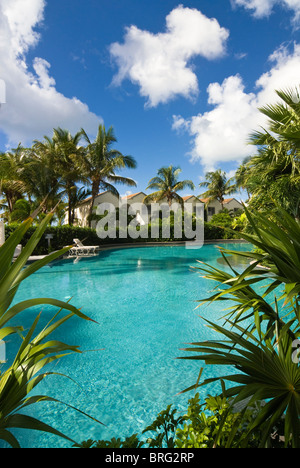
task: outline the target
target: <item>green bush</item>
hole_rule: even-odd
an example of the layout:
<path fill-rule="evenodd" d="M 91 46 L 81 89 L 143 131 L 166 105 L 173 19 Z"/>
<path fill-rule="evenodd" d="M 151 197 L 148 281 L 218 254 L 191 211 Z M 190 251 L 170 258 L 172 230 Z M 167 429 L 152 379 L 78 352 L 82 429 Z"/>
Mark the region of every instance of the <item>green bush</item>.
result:
<path fill-rule="evenodd" d="M 239 212 L 236 213 L 230 212 L 225 208 L 224 210 L 220 212 L 213 215 L 209 223 L 210 227 L 215 226 L 219 228 L 222 232 L 220 239 L 225 239 L 238 238 L 240 237 L 239 233 L 243 228 L 243 223 L 239 222 L 240 216 Z M 231 231 L 236 231 L 236 234 Z"/>
<path fill-rule="evenodd" d="M 177 448 L 240 448 L 240 441 L 241 435 L 245 427 L 244 423 L 245 419 L 245 415 L 242 416 L 240 412 L 235 410 L 230 404 L 230 401 L 221 396 L 208 396 L 205 401 L 205 406 L 202 411 L 198 393 L 194 398 L 190 399 L 187 413 L 183 418 L 184 422 L 183 427 L 179 427 L 176 432 L 176 439 L 175 443 Z M 253 434 L 252 439 L 248 445 L 248 448 L 257 448 L 260 434 L 258 430 L 257 432 Z M 248 424 L 252 419 L 252 411 L 248 410 Z"/>
<path fill-rule="evenodd" d="M 225 239 L 226 233 L 224 229 L 223 228 L 216 225 L 212 224 L 209 222 L 205 222 L 204 227 L 204 239 L 207 240 L 214 240 Z"/>
<path fill-rule="evenodd" d="M 50 246 L 50 251 L 56 251 L 62 248 L 73 244 L 75 238 L 80 239 L 86 245 L 96 245 L 121 244 L 143 242 L 156 242 L 185 241 L 189 240 L 184 235 L 180 238 L 176 238 L 174 234 L 174 225 L 170 225 L 170 237 L 163 238 L 160 230 L 160 236 L 156 238 L 151 238 L 151 225 L 149 225 L 149 234 L 147 239 L 141 238 L 133 239 L 129 237 L 125 238 L 119 238 L 119 229 L 116 228 L 117 239 L 108 238 L 104 239 L 100 239 L 97 234 L 95 229 L 72 226 L 48 226 L 43 236 L 32 254 L 37 255 L 44 255 L 49 253 L 48 241 L 45 236 L 52 233 L 53 237 Z M 216 240 L 240 237 L 228 232 L 223 228 L 217 225 L 205 221 L 204 228 L 204 240 Z M 31 225 L 21 242 L 24 247 L 37 228 Z M 12 223 L 5 228 L 6 239 L 19 227 L 20 223 Z"/>
<path fill-rule="evenodd" d="M 210 223 L 216 225 L 224 227 L 231 228 L 233 220 L 233 219 L 228 210 L 224 209 L 224 210 L 220 212 L 213 215 L 210 221 Z"/>

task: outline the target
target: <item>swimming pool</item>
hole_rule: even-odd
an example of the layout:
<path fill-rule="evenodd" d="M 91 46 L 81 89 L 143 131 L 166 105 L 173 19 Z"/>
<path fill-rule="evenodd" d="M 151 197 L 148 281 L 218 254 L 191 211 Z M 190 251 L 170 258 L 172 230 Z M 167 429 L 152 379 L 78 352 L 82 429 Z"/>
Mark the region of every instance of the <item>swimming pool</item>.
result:
<path fill-rule="evenodd" d="M 69 375 L 76 382 L 57 376 L 51 376 L 38 387 L 37 394 L 46 394 L 75 406 L 103 422 L 106 426 L 101 426 L 67 407 L 53 403 L 36 404 L 34 416 L 53 426 L 79 442 L 89 439 L 106 439 L 130 436 L 134 433 L 140 433 L 171 402 L 180 411 L 185 411 L 187 401 L 193 394 L 177 395 L 182 390 L 196 382 L 201 364 L 196 362 L 175 360 L 186 353 L 179 351 L 186 343 L 211 338 L 213 332 L 204 325 L 199 314 L 216 321 L 221 315 L 220 306 L 206 307 L 195 310 L 197 300 L 206 297 L 215 284 L 200 277 L 198 271 L 191 268 L 200 260 L 225 269 L 216 245 L 210 244 L 198 250 L 189 250 L 182 246 L 166 246 L 129 248 L 103 251 L 95 257 L 81 258 L 78 262 L 71 259 L 56 262 L 44 268 L 25 281 L 17 294 L 16 301 L 36 297 L 54 297 L 61 300 L 69 300 L 97 323 L 82 321 L 76 317 L 57 332 L 55 338 L 80 347 L 84 354 L 65 357 L 52 370 Z M 22 447 L 70 447 L 68 443 L 58 437 L 26 430 L 17 432 Z M 17 322 L 29 327 L 40 309 L 33 309 L 18 315 Z M 52 317 L 55 309 L 44 306 L 41 327 Z M 7 357 L 13 356 L 16 349 L 15 338 L 7 344 Z M 248 250 L 248 244 L 236 243 L 225 246 L 237 250 Z M 209 387 L 210 393 L 218 392 L 219 387 Z M 209 377 L 211 370 L 206 369 L 203 377 Z M 203 399 L 207 390 L 202 390 Z"/>

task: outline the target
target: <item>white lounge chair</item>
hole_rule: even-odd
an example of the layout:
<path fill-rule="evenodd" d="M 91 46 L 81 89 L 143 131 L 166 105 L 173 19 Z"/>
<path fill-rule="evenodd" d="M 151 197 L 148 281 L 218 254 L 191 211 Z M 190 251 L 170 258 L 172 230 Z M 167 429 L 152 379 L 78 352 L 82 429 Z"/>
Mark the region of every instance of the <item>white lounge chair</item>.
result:
<path fill-rule="evenodd" d="M 21 244 L 17 245 L 17 246 L 14 253 L 13 258 L 14 260 L 18 258 L 22 251 L 22 245 Z"/>
<path fill-rule="evenodd" d="M 82 254 L 84 255 L 92 253 L 95 254 L 97 249 L 100 247 L 98 246 L 86 246 L 78 239 L 74 239 L 73 242 L 74 240 L 75 247 L 74 247 L 70 250 L 77 254 Z"/>

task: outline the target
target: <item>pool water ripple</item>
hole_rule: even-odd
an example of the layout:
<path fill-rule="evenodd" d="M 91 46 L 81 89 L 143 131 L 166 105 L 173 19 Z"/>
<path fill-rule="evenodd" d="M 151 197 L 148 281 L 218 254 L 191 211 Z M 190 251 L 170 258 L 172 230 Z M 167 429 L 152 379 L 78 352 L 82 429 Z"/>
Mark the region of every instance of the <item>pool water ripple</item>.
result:
<path fill-rule="evenodd" d="M 100 420 L 105 426 L 100 425 L 67 407 L 52 403 L 43 403 L 36 406 L 33 415 L 78 441 L 90 439 L 109 439 L 113 437 L 125 437 L 142 431 L 168 404 L 173 403 L 179 411 L 185 411 L 187 401 L 193 394 L 177 395 L 180 391 L 194 383 L 198 376 L 200 363 L 175 359 L 184 354 L 180 349 L 187 343 L 211 338 L 212 334 L 199 317 L 200 311 L 195 309 L 197 300 L 206 296 L 213 287 L 212 283 L 200 277 L 197 271 L 191 268 L 200 260 L 220 267 L 220 255 L 215 245 L 207 245 L 198 250 L 187 250 L 183 246 L 118 249 L 102 252 L 96 257 L 81 260 L 76 263 L 72 260 L 56 262 L 25 280 L 17 294 L 16 301 L 34 297 L 54 297 L 61 300 L 68 300 L 71 296 L 71 302 L 98 323 L 82 321 L 76 317 L 57 332 L 55 338 L 79 346 L 83 354 L 68 356 L 50 369 L 68 375 L 76 382 L 57 376 L 49 376 L 38 388 L 37 393 L 49 395 L 74 406 Z M 55 436 L 29 431 L 17 431 L 22 447 L 69 447 L 70 444 Z M 40 310 L 36 308 L 22 313 L 15 321 L 29 327 Z M 221 316 L 221 309 L 216 306 L 201 309 L 201 314 L 215 321 Z M 43 307 L 41 327 L 53 316 L 55 308 Z M 7 346 L 8 356 L 13 357 L 18 345 L 13 338 Z M 234 249 L 247 250 L 248 246 L 242 243 L 226 246 Z M 211 376 L 211 369 L 206 369 L 205 377 Z M 210 387 L 210 392 L 217 391 L 218 387 Z"/>

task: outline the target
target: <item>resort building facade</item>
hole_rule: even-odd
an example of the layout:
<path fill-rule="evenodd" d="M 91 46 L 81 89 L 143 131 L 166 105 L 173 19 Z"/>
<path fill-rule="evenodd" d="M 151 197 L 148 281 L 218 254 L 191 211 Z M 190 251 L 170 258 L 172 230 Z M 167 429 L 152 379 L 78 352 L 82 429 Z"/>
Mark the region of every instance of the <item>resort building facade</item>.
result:
<path fill-rule="evenodd" d="M 121 197 L 118 196 L 109 191 L 100 193 L 96 198 L 94 204 L 94 212 L 100 204 L 108 203 L 112 205 L 116 208 L 119 208 L 120 202 L 125 203 L 130 206 L 136 203 L 143 203 L 146 193 L 140 192 Z M 193 195 L 182 196 L 184 204 L 192 205 L 193 212 L 196 213 L 196 206 L 201 203 L 205 206 L 207 221 L 210 221 L 213 215 L 222 211 L 222 204 L 216 200 L 209 201 L 208 199 L 201 199 Z M 91 201 L 91 197 L 90 197 L 83 201 L 82 201 L 75 211 L 75 224 L 81 227 L 86 227 L 89 225 L 88 218 L 90 211 Z M 243 210 L 243 206 L 239 201 L 234 198 L 224 199 L 223 208 L 235 212 L 241 209 Z M 94 229 L 97 221 L 92 221 L 92 226 Z M 161 203 L 166 203 L 166 200 L 162 200 Z"/>
<path fill-rule="evenodd" d="M 222 205 L 218 200 L 200 199 L 200 201 L 204 203 L 206 207 L 207 213 L 207 220 L 210 221 L 213 215 L 218 213 L 222 211 Z M 239 201 L 234 198 L 227 198 L 229 199 L 224 199 L 223 205 L 223 209 L 228 209 L 226 210 L 231 211 L 235 212 L 239 210 L 244 210 L 243 206 Z"/>

